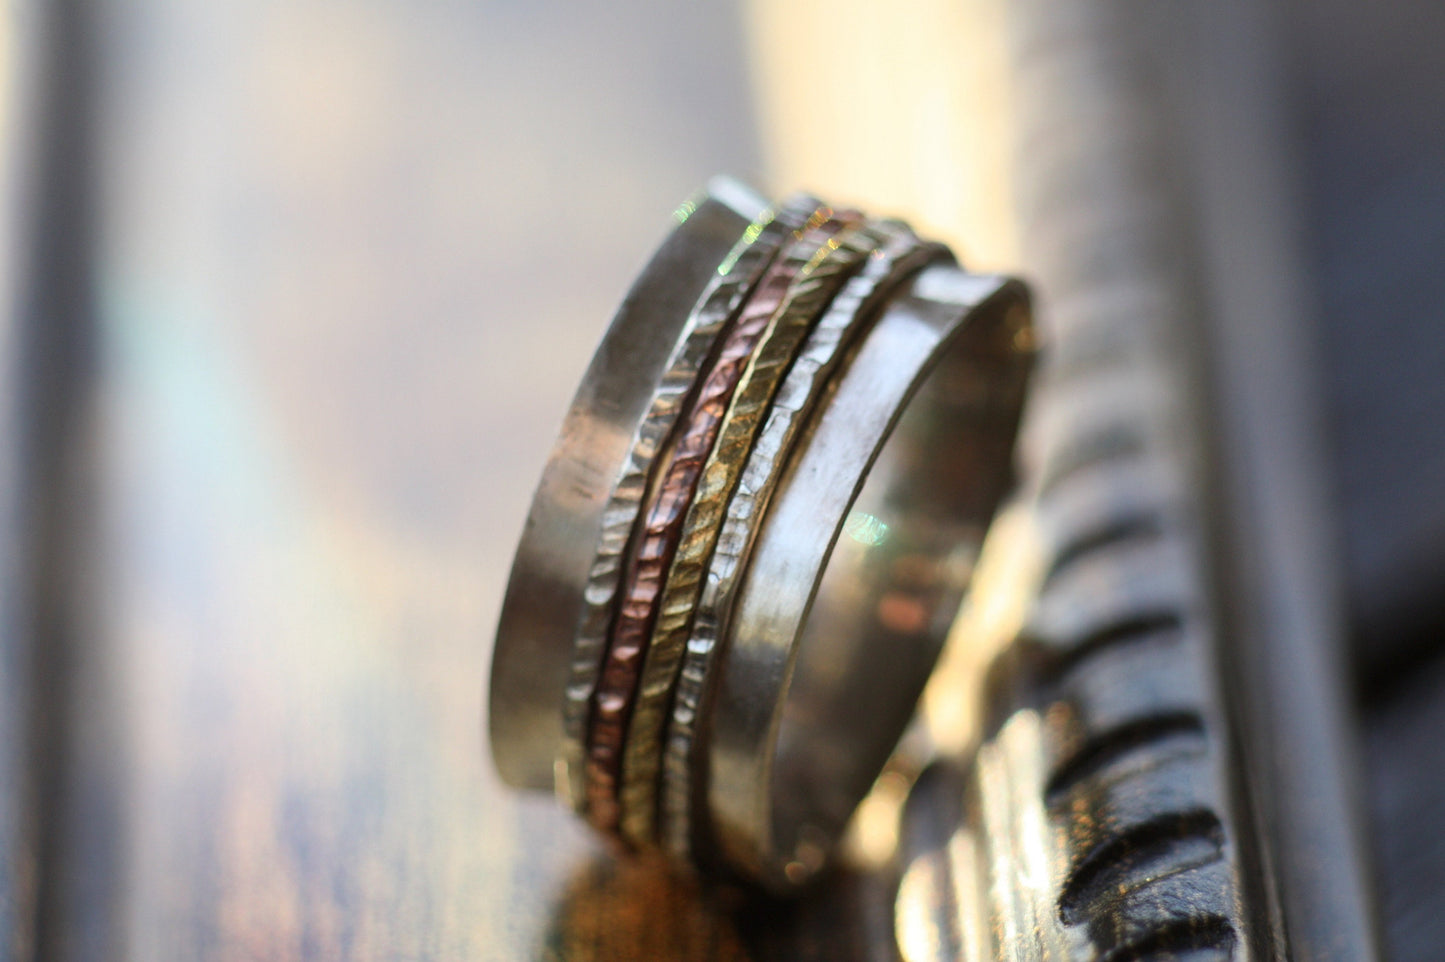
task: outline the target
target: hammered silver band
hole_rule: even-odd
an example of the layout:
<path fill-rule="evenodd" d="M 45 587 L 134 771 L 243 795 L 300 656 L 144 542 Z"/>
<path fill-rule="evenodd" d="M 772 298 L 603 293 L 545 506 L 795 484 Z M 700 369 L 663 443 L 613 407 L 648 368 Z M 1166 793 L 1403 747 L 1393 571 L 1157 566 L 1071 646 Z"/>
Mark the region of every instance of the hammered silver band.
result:
<path fill-rule="evenodd" d="M 628 295 L 582 384 L 536 494 L 505 597 L 493 661 L 490 701 L 492 750 L 504 779 L 518 787 L 551 789 L 629 847 L 659 846 L 688 866 L 745 877 L 782 892 L 804 884 L 820 868 L 905 727 L 969 581 L 978 545 L 1011 480 L 1012 449 L 1034 351 L 1026 291 L 1016 280 L 966 274 L 941 245 L 922 242 L 903 224 L 834 213 L 804 195 L 772 211 L 747 189 L 720 179 L 678 213 L 680 222 Z M 679 519 L 648 569 L 647 609 L 631 609 L 628 648 L 612 648 L 624 570 L 634 570 L 643 516 Z M 717 447 L 686 453 L 696 468 L 664 468 L 689 422 L 689 436 Z M 785 249 L 814 250 L 806 264 L 770 269 Z M 756 352 L 741 369 L 718 353 L 725 343 Z M 604 744 L 590 728 L 604 696 L 609 729 Z M 600 745 L 610 769 L 581 764 L 588 744 Z M 699 385 L 711 376 L 710 403 L 722 414 L 703 413 Z M 765 335 L 728 334 L 741 317 Z M 606 695 L 599 687 L 602 663 L 611 658 Z M 731 364 L 727 382 L 707 372 Z"/>

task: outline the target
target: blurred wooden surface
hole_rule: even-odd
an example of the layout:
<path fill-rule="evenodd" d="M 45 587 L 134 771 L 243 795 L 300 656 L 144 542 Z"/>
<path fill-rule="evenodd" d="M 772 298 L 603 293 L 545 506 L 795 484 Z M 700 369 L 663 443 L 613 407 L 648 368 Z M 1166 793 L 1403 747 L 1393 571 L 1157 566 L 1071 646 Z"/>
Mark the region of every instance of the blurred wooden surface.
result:
<path fill-rule="evenodd" d="M 906 17 L 860 12 L 850 26 L 836 4 L 659 6 L 635 0 L 592 10 L 558 3 L 481 5 L 323 0 L 68 0 L 14 6 L 8 34 L 4 290 L 15 306 L 0 329 L 0 537 L 0 782 L 0 944 L 16 959 L 696 959 L 892 957 L 891 878 L 843 875 L 811 899 L 788 907 L 703 895 L 651 865 L 617 861 L 555 804 L 502 789 L 486 756 L 481 723 L 492 626 L 518 528 L 560 414 L 610 312 L 682 197 L 717 170 L 741 174 L 774 191 L 803 187 L 915 219 L 980 267 L 1010 266 L 1021 253 L 1013 193 L 1017 149 L 1001 0 L 919 1 Z M 1419 713 L 1384 704 L 1377 724 L 1378 812 L 1428 837 L 1432 814 L 1406 793 L 1410 773 L 1439 756 Z M 1407 512 L 1369 520 L 1388 498 L 1372 492 L 1351 515 L 1362 550 L 1356 590 L 1406 556 Z M 1371 450 L 1362 425 L 1391 422 L 1408 404 L 1336 359 L 1339 383 L 1388 405 L 1349 422 L 1344 455 Z M 44 12 L 79 14 L 72 43 L 46 44 Z M 1390 865 L 1414 865 L 1415 845 L 1386 844 Z M 1430 916 L 1413 897 L 1410 922 L 1428 933 Z M 829 133 L 846 121 L 857 137 L 842 146 Z M 1342 107 L 1320 129 L 1350 130 Z M 1408 432 L 1380 432 L 1409 452 Z"/>
<path fill-rule="evenodd" d="M 64 243 L 90 260 L 75 267 L 42 257 L 40 314 L 19 315 L 20 414 L 41 413 L 33 446 L 6 445 L 23 508 L 51 518 L 36 537 L 70 553 L 62 570 L 35 550 L 9 554 L 7 573 L 34 578 L 6 631 L 5 733 L 27 725 L 38 754 L 5 763 L 33 780 L 3 794 L 22 809 L 6 819 L 5 945 L 15 957 L 175 959 L 679 957 L 728 956 L 736 940 L 683 889 L 638 867 L 620 868 L 551 800 L 519 797 L 496 782 L 480 732 L 495 609 L 531 489 L 565 403 L 610 312 L 682 199 L 718 168 L 750 173 L 754 157 L 738 24 L 726 5 L 660 11 L 643 2 L 598 8 L 286 2 L 192 4 L 148 1 L 20 7 L 18 26 L 74 14 L 89 28 L 95 112 L 50 108 L 91 135 L 83 150 L 66 138 L 27 160 L 53 198 L 94 203 L 95 221 L 65 223 Z M 81 50 L 60 44 L 44 81 L 64 90 Z M 65 356 L 67 337 L 97 343 L 93 368 Z M 89 445 L 78 466 L 61 436 Z"/>
<path fill-rule="evenodd" d="M 482 739 L 483 695 L 494 617 L 526 505 L 561 412 L 615 303 L 668 225 L 671 208 L 717 170 L 758 178 L 742 13 L 723 3 L 661 11 L 640 1 L 591 11 L 558 4 L 472 7 L 318 0 L 208 3 L 71 1 L 20 7 L 18 26 L 74 29 L 15 70 L 46 88 L 35 109 L 75 127 L 22 157 L 44 200 L 79 207 L 64 223 L 11 198 L 21 235 L 64 246 L 9 258 L 49 301 L 15 317 L 15 424 L 36 429 L 6 462 L 18 518 L 42 517 L 31 543 L 12 553 L 4 726 L 31 749 L 5 761 L 7 884 L 3 938 L 15 957 L 176 959 L 883 958 L 893 955 L 889 879 L 842 876 L 811 900 L 785 907 L 701 894 L 651 864 L 619 863 L 550 799 L 517 795 L 497 783 Z"/>

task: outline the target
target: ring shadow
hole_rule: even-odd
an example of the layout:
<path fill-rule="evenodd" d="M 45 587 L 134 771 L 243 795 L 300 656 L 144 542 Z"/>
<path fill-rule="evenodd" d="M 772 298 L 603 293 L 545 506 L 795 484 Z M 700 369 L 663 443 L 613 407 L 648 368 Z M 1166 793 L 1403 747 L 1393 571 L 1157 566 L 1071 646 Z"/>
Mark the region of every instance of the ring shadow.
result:
<path fill-rule="evenodd" d="M 555 909 L 541 958 L 566 962 L 632 962 L 637 959 L 664 962 L 764 962 L 768 960 L 837 960 L 841 962 L 874 962 L 899 958 L 893 932 L 893 904 L 898 879 L 890 873 L 837 869 L 824 874 L 798 898 L 778 899 L 732 886 L 713 885 L 686 878 L 658 856 L 597 856 L 579 868 L 568 882 Z"/>

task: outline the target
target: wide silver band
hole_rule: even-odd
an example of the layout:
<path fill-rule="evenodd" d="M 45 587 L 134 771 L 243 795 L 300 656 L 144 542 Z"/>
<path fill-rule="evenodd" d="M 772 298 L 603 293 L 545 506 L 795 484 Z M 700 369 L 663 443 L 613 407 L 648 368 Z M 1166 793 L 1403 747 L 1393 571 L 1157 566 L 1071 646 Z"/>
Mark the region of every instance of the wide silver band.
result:
<path fill-rule="evenodd" d="M 836 259 L 838 292 L 789 320 L 789 339 L 764 340 L 771 386 L 763 399 L 749 424 L 724 418 L 721 447 L 733 486 L 705 488 L 703 506 L 681 528 L 702 582 L 678 580 L 662 631 L 666 648 L 650 663 L 644 646 L 634 689 L 608 681 L 613 739 L 622 738 L 623 836 L 631 845 L 659 844 L 691 865 L 726 868 L 780 891 L 795 888 L 815 873 L 894 748 L 914 708 L 964 593 L 986 528 L 1011 479 L 1012 451 L 1034 348 L 1025 288 L 1014 280 L 968 274 L 902 226 L 881 222 L 818 253 Z M 678 212 L 678 225 L 647 266 L 610 326 L 574 400 L 532 503 L 499 619 L 490 690 L 490 741 L 501 777 L 517 787 L 555 790 L 568 804 L 580 804 L 580 741 L 603 730 L 585 709 L 604 703 L 598 665 L 617 636 L 619 569 L 632 557 L 640 511 L 651 499 L 693 496 L 657 479 L 695 402 L 689 380 L 700 384 L 729 325 L 768 301 L 749 292 L 809 216 L 805 197 L 771 216 L 760 197 L 720 179 Z M 780 300 L 779 316 L 808 302 L 799 296 Z M 819 281 L 800 271 L 790 295 Z"/>
<path fill-rule="evenodd" d="M 761 524 L 722 660 L 710 720 L 707 801 L 713 835 L 727 863 L 779 890 L 797 886 L 815 872 L 889 756 L 911 715 L 962 598 L 988 522 L 1011 477 L 1011 453 L 1033 351 L 1025 288 L 1016 281 L 968 274 L 942 264 L 925 270 L 888 308 L 869 332 L 804 438 Z"/>

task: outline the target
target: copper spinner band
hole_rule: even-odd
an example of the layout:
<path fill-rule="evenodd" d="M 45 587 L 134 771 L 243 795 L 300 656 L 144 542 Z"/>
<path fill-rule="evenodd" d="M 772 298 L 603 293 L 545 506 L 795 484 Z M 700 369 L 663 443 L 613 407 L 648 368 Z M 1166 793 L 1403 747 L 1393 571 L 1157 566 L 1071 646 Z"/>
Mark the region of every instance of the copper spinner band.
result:
<path fill-rule="evenodd" d="M 686 427 L 680 435 L 657 482 L 624 575 L 621 601 L 593 702 L 587 737 L 586 790 L 588 820 L 603 831 L 616 832 L 620 823 L 619 786 L 623 747 L 643 660 L 656 616 L 656 607 L 699 476 L 710 453 L 731 397 L 757 344 L 774 319 L 798 273 L 835 234 L 859 216 L 852 213 L 846 221 L 837 215 L 806 231 L 779 262 L 770 267 L 728 334 L 687 416 Z"/>
<path fill-rule="evenodd" d="M 727 506 L 735 491 L 759 430 L 785 376 L 798 358 L 801 346 L 848 279 L 859 271 L 881 240 L 876 229 L 861 225 L 844 231 L 825 245 L 794 281 L 772 324 L 754 351 L 734 393 L 713 448 L 697 484 L 659 600 L 651 639 L 646 651 L 628 729 L 622 768 L 622 835 L 635 843 L 657 842 L 657 804 L 663 740 L 694 608 Z"/>

